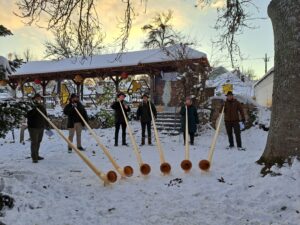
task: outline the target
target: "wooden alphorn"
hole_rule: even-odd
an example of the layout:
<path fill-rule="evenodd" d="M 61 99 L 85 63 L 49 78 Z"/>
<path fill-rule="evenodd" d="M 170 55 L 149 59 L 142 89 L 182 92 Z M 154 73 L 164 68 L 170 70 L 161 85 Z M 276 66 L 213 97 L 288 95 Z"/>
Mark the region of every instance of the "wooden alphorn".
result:
<path fill-rule="evenodd" d="M 129 124 L 121 102 L 122 101 L 118 100 L 119 103 L 124 117 L 125 122 L 127 126 L 129 134 L 135 155 L 136 155 L 138 163 L 140 167 L 140 171 L 143 175 L 147 175 L 151 172 L 151 168 L 150 165 L 144 163 L 142 159 L 141 155 L 139 151 L 138 146 L 133 135 L 133 133 Z"/>
<path fill-rule="evenodd" d="M 83 117 L 76 107 L 75 106 L 75 110 L 80 117 L 81 119 L 92 135 L 93 137 L 96 141 L 98 145 L 103 151 L 114 167 L 121 176 L 121 177 L 125 177 L 125 176 L 129 177 L 132 176 L 133 172 L 133 168 L 129 166 L 127 166 L 122 169 L 117 163 L 109 152 L 109 151 L 106 147 L 106 146 L 101 143 L 100 138 L 96 135 L 95 131 L 91 128 L 87 122 Z"/>
<path fill-rule="evenodd" d="M 162 148 L 158 133 L 156 125 L 156 123 L 152 110 L 151 102 L 149 100 L 149 103 L 150 111 L 153 123 L 154 132 L 157 145 L 157 148 L 159 152 L 160 160 L 161 166 L 160 164 L 160 169 L 163 174 L 169 174 L 171 170 L 171 165 L 165 161 L 164 153 Z"/>
<path fill-rule="evenodd" d="M 106 174 L 102 172 L 94 166 L 90 160 L 68 139 L 64 135 L 51 121 L 44 113 L 39 110 L 41 109 L 36 108 L 37 110 L 46 120 L 57 132 L 74 150 L 77 154 L 92 171 L 103 181 L 105 185 L 111 182 L 112 183 L 116 181 L 117 179 L 117 175 L 114 171 L 110 171 Z"/>
<path fill-rule="evenodd" d="M 191 170 L 192 166 L 192 162 L 190 160 L 189 142 L 188 139 L 189 132 L 188 119 L 188 108 L 186 105 L 185 108 L 186 112 L 185 117 L 185 161 L 184 159 L 181 163 L 181 167 L 185 172 L 189 172 Z"/>
<path fill-rule="evenodd" d="M 215 150 L 215 147 L 218 135 L 219 135 L 221 124 L 224 114 L 224 106 L 221 113 L 221 114 L 218 121 L 215 133 L 211 144 L 208 156 L 208 160 L 201 160 L 199 163 L 199 168 L 202 170 L 206 171 L 210 169 L 212 162 L 213 155 Z"/>

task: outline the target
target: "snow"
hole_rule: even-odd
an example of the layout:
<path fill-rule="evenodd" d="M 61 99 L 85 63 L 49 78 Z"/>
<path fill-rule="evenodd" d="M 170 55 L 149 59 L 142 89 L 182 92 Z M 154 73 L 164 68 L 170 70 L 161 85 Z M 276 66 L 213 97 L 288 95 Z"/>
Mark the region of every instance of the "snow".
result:
<path fill-rule="evenodd" d="M 223 85 L 228 83 L 233 85 L 233 92 L 235 95 L 239 95 L 247 97 L 252 97 L 254 94 L 253 90 L 253 86 L 254 82 L 248 80 L 246 76 L 245 78 L 245 82 L 242 81 L 237 74 L 237 72 L 227 72 L 217 76 L 214 76 L 208 80 L 207 79 L 206 85 L 209 87 L 216 87 L 216 94 L 224 93 L 222 87 Z"/>
<path fill-rule="evenodd" d="M 91 58 L 87 58 L 85 61 L 80 58 L 76 58 L 66 59 L 55 61 L 34 61 L 21 65 L 13 75 L 37 74 L 42 73 L 60 72 L 65 71 L 86 70 L 91 69 L 106 68 L 128 66 L 135 66 L 141 64 L 153 63 L 158 62 L 171 61 L 176 60 L 172 56 L 168 56 L 165 52 L 171 52 L 175 54 L 176 52 L 180 51 L 180 46 L 175 45 L 173 46 L 167 47 L 166 51 L 164 51 L 160 49 L 144 50 L 124 53 L 120 59 L 116 60 L 118 54 L 113 54 L 95 55 Z M 185 50 L 188 58 L 192 59 L 199 58 L 206 58 L 206 54 L 193 49 L 187 47 Z"/>
<path fill-rule="evenodd" d="M 149 176 L 144 177 L 139 174 L 136 159 L 131 147 L 113 147 L 113 128 L 95 130 L 121 166 L 131 165 L 135 171 L 134 177 L 118 180 L 115 184 L 104 187 L 102 182 L 85 165 L 75 153 L 68 154 L 66 145 L 57 134 L 50 139 L 45 135 L 40 151 L 45 160 L 33 165 L 30 158 L 30 142 L 26 142 L 25 146 L 18 143 L 9 143 L 13 139 L 9 134 L 6 140 L 0 139 L 0 182 L 4 183 L 3 193 L 8 194 L 15 198 L 15 207 L 4 211 L 4 218 L 0 217 L 0 221 L 8 225 L 29 225 L 36 224 L 59 225 L 106 224 L 115 225 L 119 224 L 142 225 L 154 224 L 207 225 L 299 225 L 300 217 L 300 163 L 296 160 L 292 166 L 274 170 L 283 175 L 262 177 L 260 173 L 261 167 L 255 163 L 263 152 L 268 133 L 254 126 L 249 130 L 242 132 L 242 139 L 247 151 L 225 150 L 227 143 L 227 138 L 225 134 L 221 133 L 218 139 L 212 165 L 211 172 L 201 172 L 198 167 L 199 160 L 207 158 L 209 148 L 214 132 L 211 128 L 203 131 L 200 136 L 196 137 L 195 146 L 191 146 L 190 151 L 193 168 L 190 173 L 184 173 L 180 167 L 180 163 L 184 158 L 183 136 L 168 136 L 160 135 L 167 161 L 172 165 L 172 173 L 169 177 L 161 175 L 159 171 L 159 155 L 155 146 L 145 146 L 140 148 L 144 162 L 149 163 L 153 169 Z M 103 171 L 108 171 L 113 168 L 87 131 L 83 131 L 83 145 L 87 147 L 86 153 L 95 165 Z M 137 141 L 140 141 L 140 124 L 134 120 L 131 124 L 135 133 Z M 24 140 L 28 138 L 27 132 Z"/>
<path fill-rule="evenodd" d="M 5 75 L 4 79 L 7 79 L 7 76 L 13 73 L 11 68 L 9 64 L 9 62 L 5 57 L 1 56 L 0 57 L 0 68 L 4 74 Z"/>

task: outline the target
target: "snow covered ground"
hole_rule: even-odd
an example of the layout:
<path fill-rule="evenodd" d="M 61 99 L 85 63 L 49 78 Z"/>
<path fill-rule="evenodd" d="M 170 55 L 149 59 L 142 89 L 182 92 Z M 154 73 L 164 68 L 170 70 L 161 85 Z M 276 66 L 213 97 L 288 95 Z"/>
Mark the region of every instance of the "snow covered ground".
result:
<path fill-rule="evenodd" d="M 206 159 L 213 134 L 213 130 L 208 130 L 196 139 L 195 146 L 191 146 L 191 160 L 194 164 L 191 172 L 186 174 L 179 168 L 184 156 L 183 136 L 162 136 L 161 141 L 164 147 L 167 161 L 172 164 L 172 174 L 168 176 L 162 176 L 159 171 L 159 157 L 155 146 L 146 146 L 140 148 L 143 160 L 151 165 L 152 171 L 149 176 L 144 177 L 139 174 L 136 159 L 131 147 L 113 147 L 113 135 L 114 129 L 96 130 L 113 155 L 122 166 L 129 165 L 134 166 L 135 174 L 131 178 L 119 180 L 114 184 L 106 187 L 80 159 L 75 153 L 68 154 L 66 145 L 57 134 L 51 140 L 45 135 L 41 149 L 41 154 L 46 159 L 36 164 L 32 164 L 29 157 L 30 141 L 24 145 L 17 143 L 9 143 L 13 139 L 9 134 L 6 140 L 0 139 L 0 173 L 1 181 L 4 185 L 3 193 L 8 194 L 15 198 L 15 206 L 12 210 L 4 209 L 4 217 L 0 217 L 0 221 L 8 225 L 93 225 L 106 224 L 115 225 L 119 224 L 142 225 L 154 224 L 169 225 L 270 225 L 300 225 L 300 164 L 297 160 L 291 168 L 285 167 L 278 170 L 282 175 L 261 177 L 260 172 L 261 167 L 255 163 L 262 153 L 266 141 L 267 133 L 255 127 L 242 133 L 242 138 L 247 151 L 225 150 L 227 143 L 227 138 L 224 132 L 220 134 L 210 172 L 201 172 L 198 167 L 199 160 Z M 107 171 L 113 168 L 86 130 L 83 134 L 83 144 L 87 149 L 86 153 L 98 168 Z M 132 122 L 138 143 L 140 140 L 140 128 L 137 122 Z"/>

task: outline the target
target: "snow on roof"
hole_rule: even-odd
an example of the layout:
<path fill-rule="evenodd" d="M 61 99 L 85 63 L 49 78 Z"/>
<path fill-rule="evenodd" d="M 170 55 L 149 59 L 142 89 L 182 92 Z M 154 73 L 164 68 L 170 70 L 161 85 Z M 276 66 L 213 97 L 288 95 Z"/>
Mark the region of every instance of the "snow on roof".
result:
<path fill-rule="evenodd" d="M 253 96 L 253 82 L 248 79 L 248 78 L 244 76 L 245 81 L 243 82 L 236 72 L 227 72 L 225 73 L 217 76 L 212 79 L 207 80 L 206 82 L 206 86 L 209 87 L 216 87 L 215 93 L 222 93 L 223 91 L 223 85 L 226 84 L 232 84 L 233 86 L 233 93 L 237 95 L 248 96 Z"/>
<path fill-rule="evenodd" d="M 254 88 L 255 87 L 264 80 L 268 77 L 274 73 L 274 67 L 270 68 L 272 69 L 269 69 L 267 73 L 260 79 L 254 84 Z"/>
<path fill-rule="evenodd" d="M 182 52 L 182 47 L 179 45 L 175 45 L 173 46 L 167 47 L 165 51 L 161 49 L 157 49 L 136 51 L 123 53 L 120 59 L 116 60 L 118 54 L 113 54 L 95 55 L 91 57 L 86 60 L 82 60 L 82 58 L 74 58 L 52 61 L 48 60 L 40 61 L 34 61 L 24 64 L 14 73 L 11 75 L 17 75 L 36 74 L 58 72 L 69 71 L 84 70 L 106 68 L 117 67 L 130 66 L 134 66 L 142 64 L 171 61 L 177 59 L 173 55 L 180 51 Z M 206 58 L 206 54 L 188 47 L 184 51 L 189 59 Z M 173 53 L 169 56 L 166 52 L 170 52 Z"/>

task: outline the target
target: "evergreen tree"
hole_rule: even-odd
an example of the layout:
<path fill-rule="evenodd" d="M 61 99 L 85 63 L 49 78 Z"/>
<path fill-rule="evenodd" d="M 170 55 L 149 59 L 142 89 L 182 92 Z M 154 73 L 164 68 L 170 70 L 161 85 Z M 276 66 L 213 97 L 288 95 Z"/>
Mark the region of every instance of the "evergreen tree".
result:
<path fill-rule="evenodd" d="M 5 36 L 12 35 L 12 32 L 2 25 L 0 23 L 0 36 Z"/>

